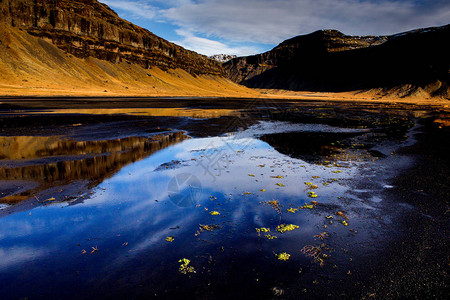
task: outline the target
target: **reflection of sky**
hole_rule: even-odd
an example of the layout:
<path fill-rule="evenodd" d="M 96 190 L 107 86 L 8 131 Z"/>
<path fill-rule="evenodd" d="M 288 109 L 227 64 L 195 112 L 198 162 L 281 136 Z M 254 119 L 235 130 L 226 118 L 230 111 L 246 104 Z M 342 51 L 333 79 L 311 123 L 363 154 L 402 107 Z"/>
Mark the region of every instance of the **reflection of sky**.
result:
<path fill-rule="evenodd" d="M 346 193 L 347 187 L 335 182 L 326 187 L 321 184 L 331 178 L 346 178 L 357 175 L 355 167 L 344 169 L 338 174 L 332 172 L 335 168 L 309 164 L 297 159 L 293 159 L 279 153 L 266 143 L 251 137 L 240 138 L 230 136 L 187 140 L 160 151 L 143 160 L 122 168 L 116 175 L 99 185 L 89 199 L 78 205 L 55 204 L 16 214 L 0 219 L 0 254 L 3 260 L 0 264 L 0 279 L 4 285 L 18 283 L 11 274 L 18 274 L 25 265 L 43 276 L 48 272 L 56 272 L 67 269 L 68 274 L 79 267 L 80 262 L 88 264 L 86 282 L 95 277 L 98 272 L 108 272 L 112 278 L 123 267 L 144 256 L 150 257 L 140 264 L 141 268 L 152 268 L 162 263 L 175 264 L 172 271 L 176 272 L 176 261 L 182 257 L 193 256 L 194 251 L 202 251 L 203 244 L 197 243 L 194 235 L 200 224 L 221 224 L 222 228 L 213 242 L 224 245 L 240 242 L 247 252 L 255 251 L 249 243 L 255 236 L 254 228 L 264 226 L 273 228 L 280 223 L 280 216 L 269 206 L 260 203 L 276 199 L 283 205 L 282 222 L 299 224 L 303 230 L 285 234 L 291 239 L 281 239 L 273 244 L 276 251 L 294 249 L 311 241 L 317 219 L 309 210 L 302 210 L 295 214 L 285 213 L 288 206 L 297 207 L 313 200 L 323 203 L 333 202 L 336 195 Z M 182 208 L 176 206 L 168 199 L 167 186 L 172 177 L 182 173 L 190 173 L 198 178 L 202 186 L 202 193 L 198 200 L 198 207 Z M 307 198 L 306 181 L 315 182 L 320 188 L 315 191 L 320 196 L 315 199 Z M 159 166 L 177 159 L 182 163 L 155 171 Z M 175 243 L 164 242 L 164 237 L 175 235 Z M 211 216 L 208 211 L 218 210 L 221 216 Z M 98 246 L 98 253 L 89 254 L 93 246 Z M 201 236 L 206 239 L 214 233 L 203 232 Z M 81 249 L 87 250 L 88 254 L 82 256 Z M 282 179 L 270 178 L 281 174 Z M 157 259 L 158 253 L 165 255 Z M 218 200 L 210 200 L 212 195 Z M 169 229 L 179 226 L 178 230 Z M 280 182 L 284 187 L 276 186 Z"/>

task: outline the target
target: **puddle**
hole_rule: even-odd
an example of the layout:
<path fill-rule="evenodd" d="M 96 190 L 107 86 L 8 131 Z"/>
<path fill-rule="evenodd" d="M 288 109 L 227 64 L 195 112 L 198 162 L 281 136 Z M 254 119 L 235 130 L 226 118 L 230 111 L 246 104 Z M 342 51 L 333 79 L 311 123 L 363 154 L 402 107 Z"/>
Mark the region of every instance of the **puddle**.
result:
<path fill-rule="evenodd" d="M 4 137 L 0 140 L 3 146 L 0 151 L 4 159 L 0 161 L 0 194 L 0 203 L 12 203 L 28 199 L 51 186 L 62 186 L 70 182 L 81 180 L 92 182 L 100 182 L 115 173 L 124 166 L 144 158 L 155 152 L 188 138 L 182 131 L 172 133 L 160 134 L 150 137 L 133 137 L 111 140 L 89 141 L 77 141 L 56 137 Z M 10 187 L 16 181 L 30 181 L 36 183 L 33 185 L 27 184 L 28 188 L 12 191 Z"/>
<path fill-rule="evenodd" d="M 248 297 L 272 297 L 274 292 L 301 293 L 317 280 L 338 285 L 353 267 L 353 262 L 363 264 L 365 259 L 383 247 L 387 241 L 379 238 L 390 218 L 385 222 L 372 216 L 379 214 L 379 209 L 368 205 L 352 191 L 377 192 L 370 187 L 355 189 L 355 182 L 376 181 L 375 161 L 383 158 L 361 149 L 351 148 L 355 138 L 365 139 L 370 130 L 334 127 L 322 124 L 300 124 L 262 121 L 253 126 L 219 136 L 190 138 L 183 132 L 164 133 L 153 137 L 130 137 L 108 140 L 80 141 L 59 137 L 1 137 L 0 179 L 11 184 L 0 186 L 4 195 L 0 210 L 4 213 L 0 219 L 0 287 L 12 297 L 62 297 L 92 298 L 101 293 L 101 298 L 122 297 L 141 298 L 144 294 L 171 298 L 182 297 L 189 293 L 208 298 L 220 294 L 227 298 L 238 295 L 244 285 Z M 82 189 L 72 186 L 78 182 L 85 182 Z M 382 200 L 377 195 L 371 201 Z M 36 184 L 27 187 L 26 181 Z"/>
<path fill-rule="evenodd" d="M 208 118 L 216 118 L 226 116 L 240 117 L 240 111 L 233 109 L 206 109 L 184 108 L 110 108 L 106 109 L 43 109 L 28 113 L 30 114 L 65 114 L 75 114 L 98 115 L 120 115 L 141 116 L 164 117 L 187 117 L 199 119 Z"/>

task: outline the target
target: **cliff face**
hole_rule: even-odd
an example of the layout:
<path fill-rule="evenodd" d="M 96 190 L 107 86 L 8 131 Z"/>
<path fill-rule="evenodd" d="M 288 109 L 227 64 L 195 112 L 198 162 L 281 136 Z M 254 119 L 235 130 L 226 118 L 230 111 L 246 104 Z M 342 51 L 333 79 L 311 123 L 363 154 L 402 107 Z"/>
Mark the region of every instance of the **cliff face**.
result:
<path fill-rule="evenodd" d="M 232 59 L 237 57 L 236 55 L 220 54 L 216 54 L 208 57 L 219 62 L 224 63 Z"/>
<path fill-rule="evenodd" d="M 64 51 L 81 58 L 92 57 L 116 63 L 123 61 L 139 65 L 145 68 L 158 67 L 164 70 L 180 68 L 194 75 L 202 74 L 223 75 L 223 69 L 220 64 L 206 57 L 185 49 L 156 36 L 147 30 L 137 26 L 118 17 L 116 13 L 107 6 L 95 0 L 0 0 L 0 26 L 9 26 L 21 28 L 30 34 L 48 41 Z"/>
<path fill-rule="evenodd" d="M 449 97 L 449 81 L 450 59 L 448 55 L 450 49 L 447 42 L 450 35 L 450 25 L 441 27 L 424 29 L 390 36 L 347 36 L 335 30 L 318 31 L 308 35 L 300 36 L 287 40 L 268 52 L 252 56 L 236 58 L 223 64 L 228 74 L 229 78 L 248 87 L 256 88 L 298 90 L 327 91 L 347 91 L 371 89 L 398 90 L 404 90 L 398 95 L 403 96 L 422 91 L 432 96 L 440 96 Z"/>
<path fill-rule="evenodd" d="M 308 35 L 298 36 L 285 41 L 270 51 L 261 54 L 245 57 L 240 57 L 229 61 L 224 64 L 229 76 L 233 81 L 245 84 L 252 78 L 259 75 L 273 68 L 285 65 L 288 66 L 294 61 L 305 60 L 315 57 L 325 56 L 329 53 L 364 48 L 384 43 L 388 38 L 384 36 L 379 37 L 369 36 L 362 37 L 356 36 L 347 36 L 335 30 L 321 30 Z"/>

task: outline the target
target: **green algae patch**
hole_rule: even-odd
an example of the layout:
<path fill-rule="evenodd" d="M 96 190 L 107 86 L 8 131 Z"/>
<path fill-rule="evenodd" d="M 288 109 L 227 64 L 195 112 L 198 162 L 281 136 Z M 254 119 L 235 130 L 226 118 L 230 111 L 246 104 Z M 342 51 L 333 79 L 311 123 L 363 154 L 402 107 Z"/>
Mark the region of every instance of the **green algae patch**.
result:
<path fill-rule="evenodd" d="M 255 228 L 258 233 L 262 232 L 265 233 L 270 232 L 270 228 L 267 228 L 264 227 L 260 228 Z"/>
<path fill-rule="evenodd" d="M 340 211 L 339 211 L 335 213 L 336 215 L 341 217 L 348 221 L 349 220 L 348 216 L 347 216 L 343 213 Z"/>
<path fill-rule="evenodd" d="M 276 211 L 277 211 L 278 214 L 281 214 L 282 210 L 281 205 L 279 202 L 280 201 L 274 200 L 270 200 L 272 201 L 263 202 L 261 202 L 270 206 Z"/>
<path fill-rule="evenodd" d="M 268 234 L 266 234 L 265 237 L 270 240 L 277 239 L 277 236 L 272 235 Z"/>
<path fill-rule="evenodd" d="M 279 233 L 284 233 L 288 231 L 291 231 L 295 229 L 298 229 L 299 227 L 298 225 L 290 224 L 281 224 L 276 227 L 276 231 L 281 232 Z"/>
<path fill-rule="evenodd" d="M 311 191 L 309 192 L 308 193 L 308 197 L 313 198 L 317 198 L 318 196 L 315 192 Z"/>
<path fill-rule="evenodd" d="M 199 228 L 195 234 L 195 236 L 197 236 L 201 234 L 204 231 L 212 232 L 213 231 L 216 229 L 221 229 L 221 226 L 213 224 L 209 225 L 204 225 L 200 224 L 199 227 Z"/>
<path fill-rule="evenodd" d="M 300 208 L 303 209 L 313 209 L 314 207 L 314 205 L 312 204 L 305 204 Z"/>
<path fill-rule="evenodd" d="M 327 232 L 323 232 L 321 233 L 313 236 L 316 238 L 321 239 L 319 240 L 323 240 L 328 237 L 329 237 L 329 234 Z"/>
<path fill-rule="evenodd" d="M 194 268 L 195 267 L 189 266 L 190 262 L 190 260 L 185 258 L 179 260 L 179 264 L 180 262 L 181 264 L 179 268 L 179 272 L 183 274 L 193 273 L 197 273 L 196 272 Z"/>
<path fill-rule="evenodd" d="M 285 252 L 277 254 L 276 253 L 276 257 L 280 260 L 285 261 L 289 260 L 290 256 L 291 255 Z"/>
<path fill-rule="evenodd" d="M 319 266 L 324 266 L 325 260 L 329 256 L 323 252 L 330 249 L 324 244 L 322 244 L 319 246 L 307 245 L 302 248 L 300 252 L 304 254 L 305 256 L 310 257 L 317 263 L 321 265 Z"/>

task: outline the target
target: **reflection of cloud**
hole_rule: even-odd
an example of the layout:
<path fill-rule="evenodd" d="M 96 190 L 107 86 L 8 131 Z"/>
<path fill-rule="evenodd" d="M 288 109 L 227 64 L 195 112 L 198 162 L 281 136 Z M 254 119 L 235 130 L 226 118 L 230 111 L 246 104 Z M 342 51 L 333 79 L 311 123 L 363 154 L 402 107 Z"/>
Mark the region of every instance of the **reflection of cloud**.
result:
<path fill-rule="evenodd" d="M 43 249 L 39 249 L 28 247 L 14 247 L 10 248 L 0 248 L 0 269 L 4 269 L 18 264 L 22 264 L 37 258 L 43 256 L 45 252 Z"/>
<path fill-rule="evenodd" d="M 112 276 L 116 276 L 115 271 L 120 272 L 129 264 L 144 264 L 148 266 L 159 264 L 165 259 L 180 258 L 195 251 L 195 246 L 187 248 L 200 224 L 224 223 L 222 233 L 227 233 L 230 225 L 238 234 L 256 227 L 269 227 L 278 217 L 271 207 L 259 202 L 275 199 L 302 206 L 305 193 L 303 182 L 313 175 L 320 175 L 322 180 L 330 176 L 335 177 L 344 176 L 356 168 L 346 170 L 341 174 L 330 174 L 331 170 L 322 166 L 315 166 L 279 153 L 266 143 L 253 138 L 253 142 L 247 150 L 239 154 L 230 149 L 225 143 L 243 146 L 242 141 L 233 137 L 215 137 L 217 138 L 191 139 L 162 150 L 144 159 L 126 167 L 117 174 L 103 182 L 91 197 L 82 204 L 61 209 L 60 204 L 50 207 L 42 207 L 35 210 L 30 218 L 25 214 L 17 214 L 1 220 L 0 233 L 6 237 L 9 248 L 0 248 L 0 257 L 7 258 L 0 262 L 0 268 L 6 268 L 40 258 L 51 251 L 45 248 L 22 247 L 28 243 L 41 243 L 58 251 L 54 261 L 55 265 L 73 264 L 70 259 L 74 252 L 66 246 L 80 242 L 86 250 L 92 244 L 85 238 L 98 237 L 99 255 L 108 255 L 105 261 L 99 260 L 100 266 L 94 265 Z M 199 203 L 202 207 L 180 208 L 167 200 L 167 185 L 170 179 L 181 173 L 191 173 L 198 177 L 203 187 L 203 193 Z M 189 158 L 198 158 L 204 154 L 211 142 L 225 149 L 230 155 L 229 173 L 223 170 L 214 182 L 195 161 Z M 283 221 L 290 222 L 300 225 L 303 219 L 305 228 L 298 232 L 294 239 L 282 242 L 295 248 L 305 235 L 312 237 L 313 223 L 306 224 L 305 213 L 283 215 Z M 172 160 L 182 153 L 187 154 L 186 163 L 176 169 L 154 171 L 155 167 Z M 176 241 L 161 259 L 153 254 L 167 249 L 168 245 L 163 238 L 174 234 Z M 221 235 L 219 231 L 217 236 L 203 234 L 202 238 L 228 243 L 229 234 Z M 348 187 L 335 184 L 318 193 L 325 199 L 338 188 L 344 189 Z M 211 217 L 204 208 L 214 209 L 220 204 L 225 213 L 220 217 Z M 270 175 L 283 175 L 284 179 L 273 179 Z M 209 200 L 211 195 L 219 197 L 218 202 Z M 284 182 L 285 187 L 276 187 L 275 182 Z M 124 242 L 130 242 L 126 247 L 119 246 Z M 248 190 L 252 195 L 241 195 Z M 268 190 L 264 193 L 260 192 L 261 187 Z M 181 227 L 176 230 L 169 230 L 177 226 Z M 228 194 L 233 194 L 228 201 Z M 248 176 L 250 172 L 256 177 Z M 300 163 L 306 167 L 300 168 Z M 243 244 L 250 240 L 246 238 Z"/>
<path fill-rule="evenodd" d="M 14 215 L 10 217 L 1 220 L 6 220 L 1 224 L 0 239 L 13 237 L 18 238 L 22 238 L 33 235 L 42 231 L 42 228 L 60 228 L 60 226 L 66 222 L 64 217 L 54 217 L 47 219 L 43 219 L 30 217 L 29 219 L 23 219 L 18 215 Z M 53 209 L 48 206 L 47 209 Z M 57 205 L 56 209 L 60 209 Z"/>

